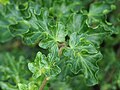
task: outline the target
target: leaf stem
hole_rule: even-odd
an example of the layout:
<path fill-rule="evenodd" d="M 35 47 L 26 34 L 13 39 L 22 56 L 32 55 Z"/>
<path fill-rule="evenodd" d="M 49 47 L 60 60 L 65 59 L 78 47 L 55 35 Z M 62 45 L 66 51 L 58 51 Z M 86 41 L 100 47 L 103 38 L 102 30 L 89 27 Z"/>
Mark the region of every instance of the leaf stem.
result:
<path fill-rule="evenodd" d="M 59 53 L 58 51 L 59 57 L 62 53 L 62 49 L 63 50 L 65 46 L 66 48 L 66 43 L 64 42 L 60 43 L 59 42 L 58 48 L 59 46 Z"/>
<path fill-rule="evenodd" d="M 46 84 L 49 79 L 49 77 L 46 77 L 43 81 L 41 87 L 40 85 L 40 89 L 38 90 L 44 90 L 44 88 Z"/>

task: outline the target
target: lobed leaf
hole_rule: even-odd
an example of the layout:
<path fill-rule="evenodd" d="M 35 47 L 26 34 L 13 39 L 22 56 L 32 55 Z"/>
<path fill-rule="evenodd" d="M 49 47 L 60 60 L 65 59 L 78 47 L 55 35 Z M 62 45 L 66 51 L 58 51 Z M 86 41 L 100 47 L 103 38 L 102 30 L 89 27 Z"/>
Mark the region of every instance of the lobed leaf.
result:
<path fill-rule="evenodd" d="M 44 75 L 48 77 L 50 77 L 58 75 L 61 71 L 61 70 L 56 64 L 56 62 L 60 61 L 58 60 L 60 59 L 56 57 L 51 54 L 48 54 L 47 58 L 46 56 L 45 58 L 45 54 L 44 56 L 41 52 L 38 52 L 36 56 L 35 61 L 33 63 L 29 63 L 28 65 L 29 69 L 33 74 L 34 77 L 37 78 L 42 75 Z"/>
<path fill-rule="evenodd" d="M 97 73 L 99 68 L 98 68 L 97 64 L 98 60 L 100 60 L 102 57 L 101 53 L 96 50 L 96 49 L 89 41 L 85 40 L 85 39 L 84 35 L 77 35 L 76 33 L 72 33 L 74 34 L 71 34 L 69 42 L 69 46 L 71 47 L 66 48 L 64 52 L 64 55 L 68 58 L 67 63 L 70 64 L 71 71 L 75 74 L 78 74 L 79 72 L 83 74 L 85 77 L 88 85 L 94 85 L 98 83 L 97 76 L 96 78 L 96 73 Z"/>
<path fill-rule="evenodd" d="M 19 35 L 27 33 L 29 31 L 30 25 L 26 22 L 28 21 L 20 21 L 22 22 L 18 22 L 17 24 L 10 25 L 9 28 L 12 34 L 17 35 Z"/>

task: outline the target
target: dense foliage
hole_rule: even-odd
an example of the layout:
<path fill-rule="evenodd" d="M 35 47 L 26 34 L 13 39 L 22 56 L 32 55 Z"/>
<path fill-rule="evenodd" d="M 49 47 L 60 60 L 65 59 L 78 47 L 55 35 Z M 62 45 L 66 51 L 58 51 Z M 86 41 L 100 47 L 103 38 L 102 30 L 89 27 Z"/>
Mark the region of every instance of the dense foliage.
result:
<path fill-rule="evenodd" d="M 120 11 L 119 7 L 120 3 L 120 0 L 0 0 L 0 86 L 1 90 L 115 90 L 120 89 L 120 35 Z"/>

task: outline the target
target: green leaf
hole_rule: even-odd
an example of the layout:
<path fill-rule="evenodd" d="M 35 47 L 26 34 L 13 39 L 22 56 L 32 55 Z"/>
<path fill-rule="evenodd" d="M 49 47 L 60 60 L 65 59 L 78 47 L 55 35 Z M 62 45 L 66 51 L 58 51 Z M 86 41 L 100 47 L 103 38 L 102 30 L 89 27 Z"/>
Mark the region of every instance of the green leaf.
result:
<path fill-rule="evenodd" d="M 1 4 L 5 5 L 9 3 L 9 0 L 0 0 L 0 4 Z"/>
<path fill-rule="evenodd" d="M 59 23 L 58 22 L 55 34 L 56 40 L 56 41 L 60 42 L 64 42 L 65 41 L 65 37 L 67 33 L 66 31 L 65 33 L 65 26 L 63 24 Z"/>
<path fill-rule="evenodd" d="M 28 33 L 24 34 L 23 36 L 23 40 L 25 44 L 29 45 L 33 45 L 37 43 L 38 43 L 42 36 L 42 33 L 34 28 L 30 28 Z"/>
<path fill-rule="evenodd" d="M 111 11 L 109 10 L 111 10 L 110 5 L 103 2 L 98 2 L 94 3 L 90 5 L 89 13 L 88 17 L 89 15 L 92 16 L 103 16 L 104 15 L 104 11 L 107 10 Z"/>
<path fill-rule="evenodd" d="M 42 39 L 46 38 L 46 33 L 47 35 L 49 31 L 48 26 L 48 22 L 47 17 L 48 11 L 43 9 L 42 11 L 41 9 L 41 14 L 38 18 L 33 12 L 34 11 L 30 11 L 30 12 L 32 16 L 32 18 L 31 16 L 28 20 L 28 22 L 30 25 L 29 31 L 23 35 L 23 39 L 25 43 L 29 45 L 33 45 L 37 43 L 41 40 L 42 37 Z"/>
<path fill-rule="evenodd" d="M 1 27 L 0 25 L 0 42 L 2 42 L 3 43 L 8 41 L 12 39 L 13 37 L 8 28 L 6 27 Z"/>
<path fill-rule="evenodd" d="M 92 29 L 88 29 L 87 33 L 86 31 L 86 39 L 90 41 L 92 43 L 98 48 L 100 47 L 100 45 L 106 37 L 109 37 L 107 36 L 111 33 L 105 31 L 103 28 L 99 28 L 95 30 Z"/>
<path fill-rule="evenodd" d="M 27 87 L 27 85 L 23 84 L 18 84 L 19 90 L 28 90 Z"/>
<path fill-rule="evenodd" d="M 46 39 L 41 40 L 39 44 L 39 46 L 45 49 L 51 48 L 52 46 L 57 45 L 57 42 L 52 38 L 48 35 L 47 34 Z"/>
<path fill-rule="evenodd" d="M 67 31 L 66 33 L 65 28 L 63 24 L 59 23 L 58 22 L 57 27 L 56 25 L 54 29 L 53 27 L 47 34 L 46 32 L 46 38 L 45 38 L 42 40 L 41 41 L 39 44 L 39 46 L 46 49 L 46 48 L 50 47 L 51 48 L 53 46 L 58 44 L 58 42 L 64 42 L 65 40 L 65 36 L 67 35 Z"/>
<path fill-rule="evenodd" d="M 9 83 L 0 81 L 0 86 L 2 90 L 17 90 L 19 89 L 15 89 L 17 88 Z"/>
<path fill-rule="evenodd" d="M 36 83 L 31 82 L 30 83 L 26 84 L 28 85 L 19 83 L 18 86 L 19 90 L 38 90 L 38 87 L 34 84 Z"/>
<path fill-rule="evenodd" d="M 6 18 L 1 12 L 0 15 L 1 16 L 0 19 L 0 26 L 8 26 L 9 25 L 9 21 L 12 21 L 10 20 L 6 20 Z"/>
<path fill-rule="evenodd" d="M 18 57 L 20 58 L 15 59 L 15 57 L 8 53 L 3 53 L 2 57 L 1 55 L 2 59 L 1 58 L 0 61 L 1 63 L 1 59 L 2 60 L 2 64 L 3 63 L 0 68 L 0 72 L 2 75 L 0 77 L 1 82 L 2 81 L 6 81 L 4 80 L 8 81 L 8 83 L 12 86 L 16 88 L 15 85 L 16 85 L 21 82 L 26 82 L 26 79 L 25 78 L 29 76 L 30 72 L 29 72 L 27 67 L 27 63 L 24 57 L 22 56 Z M 13 84 L 14 82 L 14 86 Z M 25 73 L 22 73 L 23 72 Z M 13 82 L 10 82 L 11 81 Z"/>
<path fill-rule="evenodd" d="M 95 29 L 99 27 L 100 25 L 101 20 L 97 19 L 93 17 L 89 17 L 91 18 L 86 19 L 86 23 L 88 26 L 89 27 L 93 29 Z"/>
<path fill-rule="evenodd" d="M 40 15 L 41 11 L 41 9 L 40 11 L 41 7 L 40 3 L 41 5 L 40 1 L 38 1 L 32 2 L 32 1 L 28 4 L 30 4 L 29 7 L 30 5 L 29 9 L 32 9 L 34 14 L 36 15 Z"/>
<path fill-rule="evenodd" d="M 34 77 L 37 78 L 42 75 L 44 75 L 48 77 L 50 77 L 58 75 L 61 71 L 61 70 L 56 64 L 59 60 L 60 59 L 51 54 L 47 54 L 49 55 L 47 57 L 40 52 L 38 52 L 36 56 L 35 61 L 33 63 L 29 63 L 28 65 L 29 69 L 33 74 Z"/>
<path fill-rule="evenodd" d="M 64 50 L 64 55 L 68 58 L 67 63 L 70 64 L 71 71 L 75 74 L 78 74 L 79 72 L 81 73 L 85 76 L 87 84 L 90 85 L 94 85 L 98 83 L 97 76 L 96 78 L 96 73 L 97 73 L 99 68 L 98 68 L 97 64 L 98 60 L 100 60 L 102 56 L 100 52 L 98 52 L 94 46 L 88 41 L 86 40 L 84 35 L 77 35 L 76 33 L 72 33 L 74 34 L 71 34 L 69 42 L 69 46 L 71 47 L 69 47 Z"/>
<path fill-rule="evenodd" d="M 110 6 L 112 5 L 102 2 L 97 2 L 90 5 L 89 13 L 87 14 L 88 18 L 86 19 L 86 23 L 88 26 L 89 27 L 95 29 L 99 27 L 101 23 L 104 18 L 103 16 L 107 14 L 113 10 L 115 10 Z M 114 5 L 113 4 L 113 6 L 114 6 Z"/>
<path fill-rule="evenodd" d="M 10 25 L 9 28 L 12 34 L 17 35 L 19 35 L 27 33 L 29 30 L 30 26 L 27 21 L 21 21 L 16 24 Z"/>
<path fill-rule="evenodd" d="M 18 5 L 18 9 L 21 11 L 24 11 L 28 9 L 28 2 L 26 2 Z"/>
<path fill-rule="evenodd" d="M 84 24 L 84 16 L 81 14 L 77 14 L 76 13 L 72 14 L 72 16 L 70 18 L 70 24 L 69 22 L 67 26 L 67 30 L 68 30 L 70 34 L 74 32 L 81 32 L 82 29 Z"/>
<path fill-rule="evenodd" d="M 26 90 L 38 90 L 38 87 L 32 82 L 31 81 L 28 85 L 28 89 Z"/>

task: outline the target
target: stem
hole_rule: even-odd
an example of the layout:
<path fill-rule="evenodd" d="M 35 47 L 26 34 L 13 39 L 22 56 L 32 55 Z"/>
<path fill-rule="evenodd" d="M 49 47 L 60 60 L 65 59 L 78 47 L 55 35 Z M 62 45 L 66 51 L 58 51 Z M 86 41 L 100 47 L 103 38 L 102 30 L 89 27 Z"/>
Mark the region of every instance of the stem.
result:
<path fill-rule="evenodd" d="M 65 46 L 66 48 L 66 43 L 64 42 L 60 43 L 59 42 L 58 48 L 59 46 L 59 53 L 58 51 L 59 57 L 62 53 L 62 49 L 63 50 Z"/>
<path fill-rule="evenodd" d="M 41 86 L 39 90 L 44 90 L 44 88 L 46 84 L 49 79 L 47 76 L 43 81 Z"/>

